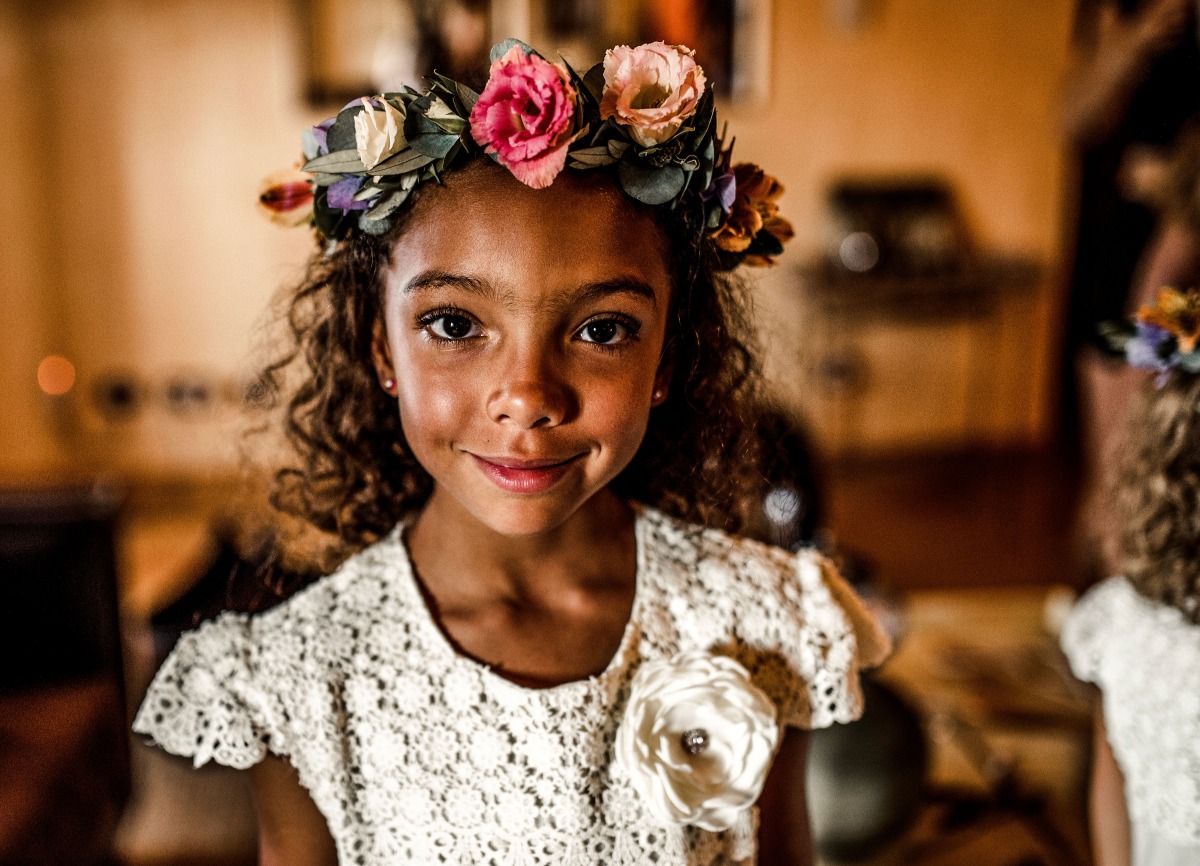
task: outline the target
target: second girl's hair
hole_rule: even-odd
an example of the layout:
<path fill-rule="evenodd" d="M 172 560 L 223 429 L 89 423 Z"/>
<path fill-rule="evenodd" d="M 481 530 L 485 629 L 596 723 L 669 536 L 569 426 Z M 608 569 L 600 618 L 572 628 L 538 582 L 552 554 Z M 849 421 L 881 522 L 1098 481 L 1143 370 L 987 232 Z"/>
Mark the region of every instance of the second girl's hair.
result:
<path fill-rule="evenodd" d="M 1141 594 L 1158 602 L 1178 608 L 1192 621 L 1200 624 L 1200 411 L 1200 376 L 1173 372 L 1161 387 L 1150 386 L 1140 397 L 1130 420 L 1129 438 L 1114 479 L 1113 493 L 1118 523 L 1118 547 L 1126 577 Z"/>

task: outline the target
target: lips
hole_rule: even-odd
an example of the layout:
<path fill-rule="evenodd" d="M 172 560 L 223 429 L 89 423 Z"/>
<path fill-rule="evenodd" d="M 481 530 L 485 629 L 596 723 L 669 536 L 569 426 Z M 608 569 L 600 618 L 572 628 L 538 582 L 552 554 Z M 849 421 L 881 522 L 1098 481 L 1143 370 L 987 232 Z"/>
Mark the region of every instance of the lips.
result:
<path fill-rule="evenodd" d="M 545 492 L 561 480 L 572 468 L 580 455 L 575 455 L 565 459 L 551 458 L 526 459 L 503 456 L 484 457 L 472 454 L 475 461 L 486 476 L 499 487 L 508 492 L 523 494 L 535 494 Z"/>

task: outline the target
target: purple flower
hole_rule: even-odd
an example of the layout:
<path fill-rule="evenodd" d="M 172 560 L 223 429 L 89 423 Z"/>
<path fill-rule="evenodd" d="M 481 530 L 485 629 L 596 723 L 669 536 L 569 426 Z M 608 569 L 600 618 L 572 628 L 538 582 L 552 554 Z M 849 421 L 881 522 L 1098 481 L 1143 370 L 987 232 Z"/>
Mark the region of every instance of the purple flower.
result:
<path fill-rule="evenodd" d="M 732 149 L 732 141 L 728 148 L 721 148 L 722 141 L 718 141 L 719 155 L 714 166 L 714 172 L 708 188 L 701 193 L 701 200 L 707 204 L 715 199 L 725 214 L 729 214 L 736 199 L 736 178 L 731 165 Z"/>
<path fill-rule="evenodd" d="M 313 127 L 311 131 L 314 138 L 322 155 L 328 153 L 327 136 L 328 131 L 335 121 L 336 117 L 328 119 Z"/>
<path fill-rule="evenodd" d="M 356 201 L 354 197 L 362 187 L 367 178 L 361 177 L 350 177 L 329 186 L 327 194 L 327 203 L 330 208 L 340 209 L 345 213 L 352 211 L 366 210 L 371 204 L 370 200 Z"/>
<path fill-rule="evenodd" d="M 1136 334 L 1130 340 L 1126 347 L 1126 357 L 1129 364 L 1134 367 L 1165 372 L 1173 366 L 1174 352 L 1164 352 L 1164 345 L 1173 337 L 1168 331 L 1156 325 L 1139 321 L 1136 324 Z"/>

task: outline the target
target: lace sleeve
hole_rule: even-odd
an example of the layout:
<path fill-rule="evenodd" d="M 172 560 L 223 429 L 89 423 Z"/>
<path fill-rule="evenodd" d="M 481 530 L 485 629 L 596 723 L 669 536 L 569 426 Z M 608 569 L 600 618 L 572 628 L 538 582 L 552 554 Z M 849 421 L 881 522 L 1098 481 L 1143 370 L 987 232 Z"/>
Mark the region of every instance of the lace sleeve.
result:
<path fill-rule="evenodd" d="M 1113 609 L 1123 583 L 1120 579 L 1109 579 L 1093 587 L 1076 604 L 1064 625 L 1060 640 L 1061 646 L 1073 672 L 1078 679 L 1100 685 L 1104 649 L 1108 645 L 1112 627 Z"/>
<path fill-rule="evenodd" d="M 268 749 L 278 754 L 286 754 L 286 743 L 273 718 L 266 694 L 258 687 L 254 678 L 248 617 L 229 612 L 183 635 L 156 675 L 133 722 L 133 731 L 146 735 L 167 752 L 192 758 L 196 768 L 211 760 L 238 769 L 245 769 L 261 761 Z"/>
<path fill-rule="evenodd" d="M 761 587 L 767 590 L 743 618 L 743 627 L 757 646 L 746 660 L 756 681 L 777 703 L 782 724 L 810 730 L 855 720 L 862 714 L 861 671 L 880 665 L 890 652 L 890 640 L 853 590 L 841 577 L 832 563 L 813 550 L 802 551 L 794 560 L 794 568 L 777 574 L 774 587 Z"/>

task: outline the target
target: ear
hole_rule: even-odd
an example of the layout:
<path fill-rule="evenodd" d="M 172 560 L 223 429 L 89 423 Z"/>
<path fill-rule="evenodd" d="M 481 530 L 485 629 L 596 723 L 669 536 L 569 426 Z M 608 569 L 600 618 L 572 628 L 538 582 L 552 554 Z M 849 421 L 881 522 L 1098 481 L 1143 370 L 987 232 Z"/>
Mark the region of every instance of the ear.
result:
<path fill-rule="evenodd" d="M 396 377 L 385 326 L 381 316 L 376 318 L 372 328 L 371 355 L 376 374 L 381 386 L 388 380 L 394 381 Z"/>
<path fill-rule="evenodd" d="M 674 368 L 669 358 L 664 358 L 660 364 L 654 379 L 651 406 L 656 407 L 662 405 L 666 400 L 669 394 L 669 388 Z"/>

